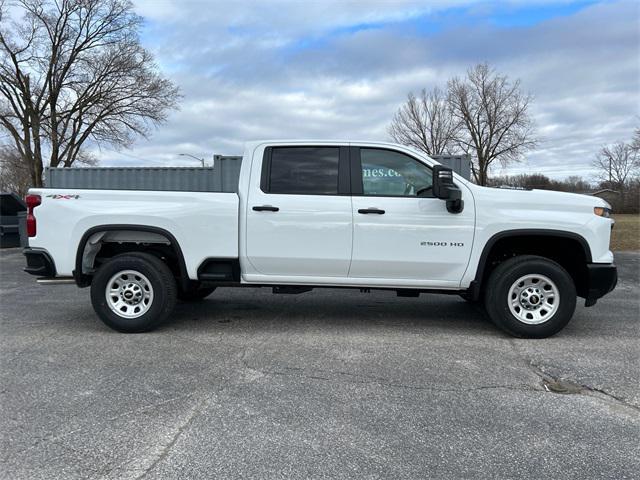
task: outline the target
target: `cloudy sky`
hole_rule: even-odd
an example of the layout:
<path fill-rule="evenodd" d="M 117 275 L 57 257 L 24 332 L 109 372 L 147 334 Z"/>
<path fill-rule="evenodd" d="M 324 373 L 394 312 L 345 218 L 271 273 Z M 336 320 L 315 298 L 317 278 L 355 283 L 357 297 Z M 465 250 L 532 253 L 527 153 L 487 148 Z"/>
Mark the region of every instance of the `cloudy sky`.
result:
<path fill-rule="evenodd" d="M 640 6 L 639 2 L 550 1 L 508 2 L 437 1 L 212 1 L 136 0 L 136 11 L 146 19 L 141 41 L 154 54 L 163 71 L 181 87 L 184 97 L 181 108 L 150 139 L 137 142 L 132 150 L 101 152 L 102 164 L 194 164 L 178 153 L 210 158 L 212 153 L 239 154 L 245 140 L 272 138 L 324 138 L 388 140 L 387 125 L 408 92 L 445 84 L 449 77 L 463 74 L 470 65 L 486 61 L 508 77 L 521 79 L 523 89 L 535 95 L 532 111 L 542 143 L 521 164 L 494 173 L 542 172 L 556 178 L 577 174 L 589 177 L 592 157 L 602 144 L 629 139 L 634 128 L 640 125 Z"/>

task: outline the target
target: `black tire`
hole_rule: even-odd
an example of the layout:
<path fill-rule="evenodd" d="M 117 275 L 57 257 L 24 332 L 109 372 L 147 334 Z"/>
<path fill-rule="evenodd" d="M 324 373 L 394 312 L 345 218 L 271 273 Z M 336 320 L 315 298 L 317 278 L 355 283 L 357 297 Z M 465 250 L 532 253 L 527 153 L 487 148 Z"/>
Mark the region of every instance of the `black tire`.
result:
<path fill-rule="evenodd" d="M 572 278 L 564 268 L 552 260 L 542 257 L 530 255 L 524 255 L 509 259 L 498 265 L 488 278 L 485 291 L 484 300 L 485 309 L 493 323 L 500 328 L 513 336 L 523 338 L 544 338 L 552 336 L 564 328 L 572 318 L 576 304 L 576 289 Z M 544 313 L 545 307 L 528 306 L 539 311 L 542 317 L 539 324 L 527 323 L 525 321 L 536 321 L 528 310 L 521 307 L 519 301 L 514 308 L 517 314 L 524 316 L 531 316 L 531 319 L 520 319 L 511 311 L 509 293 L 516 282 L 527 275 L 539 275 L 545 277 L 553 283 L 558 293 L 558 300 L 552 299 L 555 305 L 549 307 L 550 312 Z M 535 293 L 530 297 L 538 303 L 542 300 Z M 547 288 L 553 293 L 551 286 L 542 281 L 543 290 Z M 516 291 L 522 292 L 526 288 L 515 287 Z M 513 296 L 513 300 L 518 300 L 520 296 Z M 543 319 L 545 314 L 550 315 L 548 319 Z M 552 296 L 546 292 L 547 297 Z"/>
<path fill-rule="evenodd" d="M 138 333 L 152 330 L 164 322 L 171 314 L 176 304 L 177 290 L 176 281 L 169 267 L 162 261 L 153 255 L 135 252 L 116 256 L 101 266 L 93 278 L 91 286 L 91 299 L 94 310 L 102 321 L 112 329 L 125 333 Z M 135 318 L 126 318 L 118 314 L 110 307 L 118 299 L 118 295 L 111 296 L 113 300 L 109 300 L 106 291 L 108 282 L 120 272 L 125 272 L 129 270 L 140 273 L 144 277 L 137 277 L 133 274 L 127 274 L 125 278 L 132 277 L 131 282 L 141 281 L 145 290 L 147 281 L 150 285 L 151 296 L 141 308 L 147 310 Z M 123 309 L 132 309 L 136 306 L 124 305 Z M 140 285 L 133 285 L 133 290 L 138 286 L 138 291 L 142 291 Z M 115 282 L 127 282 L 119 277 Z M 120 297 L 124 301 L 124 294 L 121 290 Z"/>
<path fill-rule="evenodd" d="M 177 297 L 180 301 L 187 302 L 191 302 L 198 301 L 202 300 L 208 296 L 216 290 L 216 287 L 204 287 L 199 284 L 186 290 L 179 288 L 177 293 Z"/>

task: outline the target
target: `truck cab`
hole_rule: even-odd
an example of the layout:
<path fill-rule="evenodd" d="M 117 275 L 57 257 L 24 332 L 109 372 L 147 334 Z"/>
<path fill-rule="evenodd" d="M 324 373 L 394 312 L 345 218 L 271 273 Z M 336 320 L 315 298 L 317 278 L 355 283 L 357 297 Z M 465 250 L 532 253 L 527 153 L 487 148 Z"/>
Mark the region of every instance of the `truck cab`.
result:
<path fill-rule="evenodd" d="M 240 237 L 245 239 L 241 265 L 244 279 L 249 282 L 275 282 L 392 287 L 417 287 L 458 288 L 471 254 L 474 233 L 475 207 L 471 192 L 462 181 L 455 186 L 468 201 L 454 215 L 448 211 L 445 202 L 433 194 L 433 167 L 402 151 L 381 145 L 286 145 L 258 146 L 253 155 L 252 171 L 247 184 L 240 186 L 241 198 L 241 226 L 246 226 Z"/>

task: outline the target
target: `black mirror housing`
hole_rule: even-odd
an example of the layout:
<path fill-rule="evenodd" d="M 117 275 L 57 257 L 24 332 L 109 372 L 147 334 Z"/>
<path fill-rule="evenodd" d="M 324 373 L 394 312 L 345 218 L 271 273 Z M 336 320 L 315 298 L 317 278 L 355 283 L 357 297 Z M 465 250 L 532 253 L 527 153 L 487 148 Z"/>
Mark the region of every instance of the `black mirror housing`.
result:
<path fill-rule="evenodd" d="M 462 192 L 455 184 L 453 180 L 453 172 L 451 168 L 440 165 L 433 166 L 433 193 L 435 197 L 446 201 L 447 210 L 451 213 L 458 213 L 462 212 L 464 205 L 462 198 Z"/>
<path fill-rule="evenodd" d="M 435 197 L 444 200 L 448 200 L 450 193 L 450 189 L 455 186 L 453 179 L 453 173 L 451 168 L 440 165 L 433 166 L 433 193 Z"/>

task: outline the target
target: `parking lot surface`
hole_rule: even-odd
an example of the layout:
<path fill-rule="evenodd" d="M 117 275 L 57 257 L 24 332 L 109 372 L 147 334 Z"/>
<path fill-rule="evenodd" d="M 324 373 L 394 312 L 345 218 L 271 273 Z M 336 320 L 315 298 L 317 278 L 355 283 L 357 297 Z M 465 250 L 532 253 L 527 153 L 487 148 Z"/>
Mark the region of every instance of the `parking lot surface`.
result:
<path fill-rule="evenodd" d="M 618 288 L 590 309 L 579 305 L 573 320 L 563 332 L 546 340 L 515 340 L 496 330 L 476 309 L 456 296 L 423 295 L 419 298 L 397 298 L 393 292 L 360 293 L 356 290 L 319 290 L 299 295 L 272 295 L 269 289 L 220 289 L 200 304 L 179 304 L 170 323 L 150 334 L 126 335 L 107 330 L 92 312 L 88 290 L 69 286 L 42 286 L 22 271 L 24 261 L 19 249 L 0 252 L 0 452 L 0 477 L 9 479 L 348 478 L 640 478 L 640 255 L 617 254 L 620 277 Z"/>

